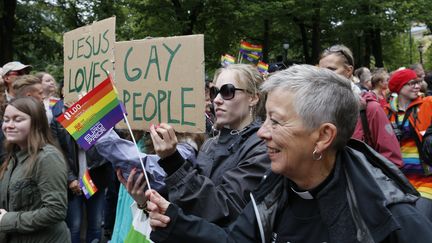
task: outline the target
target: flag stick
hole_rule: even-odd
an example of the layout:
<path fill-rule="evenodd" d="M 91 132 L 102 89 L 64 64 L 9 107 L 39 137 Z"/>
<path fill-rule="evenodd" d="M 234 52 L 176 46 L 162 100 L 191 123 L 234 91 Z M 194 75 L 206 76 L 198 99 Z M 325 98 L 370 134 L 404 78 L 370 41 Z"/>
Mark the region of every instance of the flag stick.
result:
<path fill-rule="evenodd" d="M 140 162 L 141 165 L 143 170 L 148 188 L 149 189 L 151 190 L 150 182 L 149 181 L 145 168 L 143 161 L 140 155 L 140 150 L 139 152 L 138 146 L 135 139 L 131 128 L 126 115 L 123 113 L 124 118 L 130 133 L 138 155 Z"/>

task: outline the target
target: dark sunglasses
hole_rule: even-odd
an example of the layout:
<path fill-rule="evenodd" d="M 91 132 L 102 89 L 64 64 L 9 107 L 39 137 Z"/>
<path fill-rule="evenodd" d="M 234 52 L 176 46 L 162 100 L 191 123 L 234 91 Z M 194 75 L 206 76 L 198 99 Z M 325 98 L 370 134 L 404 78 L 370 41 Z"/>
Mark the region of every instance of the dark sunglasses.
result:
<path fill-rule="evenodd" d="M 244 89 L 241 89 L 237 88 L 232 84 L 223 84 L 220 89 L 214 86 L 210 88 L 210 97 L 213 101 L 220 92 L 222 98 L 225 100 L 230 100 L 234 98 L 236 89 L 237 90 L 244 91 Z"/>

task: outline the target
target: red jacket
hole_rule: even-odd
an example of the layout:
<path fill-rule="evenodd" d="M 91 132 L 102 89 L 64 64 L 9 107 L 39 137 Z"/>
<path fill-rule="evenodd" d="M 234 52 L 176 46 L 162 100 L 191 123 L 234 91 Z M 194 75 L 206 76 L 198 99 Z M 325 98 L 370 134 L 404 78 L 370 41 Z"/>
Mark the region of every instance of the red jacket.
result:
<path fill-rule="evenodd" d="M 372 94 L 366 91 L 361 98 L 362 106 L 366 106 L 366 115 L 370 133 L 370 141 L 367 141 L 369 145 L 382 155 L 388 159 L 399 167 L 403 167 L 403 162 L 399 142 L 394 133 L 392 126 L 380 104 L 376 101 L 376 97 Z M 365 141 L 365 136 L 360 116 L 359 116 L 354 133 L 352 137 L 359 140 Z"/>

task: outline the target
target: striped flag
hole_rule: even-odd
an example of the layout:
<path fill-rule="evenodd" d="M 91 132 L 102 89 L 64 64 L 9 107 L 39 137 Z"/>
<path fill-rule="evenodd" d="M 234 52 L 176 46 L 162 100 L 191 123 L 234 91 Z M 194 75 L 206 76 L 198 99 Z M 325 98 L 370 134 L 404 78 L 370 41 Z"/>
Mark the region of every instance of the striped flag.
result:
<path fill-rule="evenodd" d="M 240 52 L 250 53 L 251 52 L 255 52 L 255 54 L 260 53 L 262 53 L 262 45 L 258 45 L 252 44 L 248 42 L 244 41 L 241 41 L 240 50 Z"/>
<path fill-rule="evenodd" d="M 82 190 L 86 198 L 88 199 L 97 192 L 98 189 L 97 188 L 93 182 L 91 178 L 88 170 L 86 170 L 83 176 L 80 180 L 80 187 Z"/>
<path fill-rule="evenodd" d="M 221 56 L 221 65 L 224 67 L 228 66 L 228 65 L 236 63 L 235 62 L 235 57 L 232 56 L 228 54 L 226 54 Z"/>
<path fill-rule="evenodd" d="M 244 53 L 242 54 L 244 58 L 251 62 L 255 62 L 259 60 L 260 58 L 261 57 L 252 53 Z"/>
<path fill-rule="evenodd" d="M 50 108 L 54 107 L 54 106 L 60 99 L 61 98 L 51 97 L 49 99 L 49 106 Z"/>
<path fill-rule="evenodd" d="M 259 61 L 257 65 L 258 71 L 261 73 L 267 73 L 268 71 L 268 69 L 269 65 L 261 61 Z"/>
<path fill-rule="evenodd" d="M 124 116 L 124 110 L 118 99 L 116 90 L 110 77 L 107 78 L 73 105 L 60 116 L 57 119 L 61 124 L 84 150 L 88 150 L 99 138 L 118 123 Z"/>

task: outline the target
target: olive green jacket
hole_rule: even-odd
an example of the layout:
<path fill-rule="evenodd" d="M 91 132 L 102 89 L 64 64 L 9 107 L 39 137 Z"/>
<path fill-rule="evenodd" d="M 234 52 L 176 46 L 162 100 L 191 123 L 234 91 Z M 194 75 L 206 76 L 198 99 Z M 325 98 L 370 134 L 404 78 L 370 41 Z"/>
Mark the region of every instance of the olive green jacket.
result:
<path fill-rule="evenodd" d="M 69 231 L 64 220 L 65 220 L 67 209 L 67 169 L 65 160 L 59 151 L 53 145 L 46 145 L 40 151 L 37 157 L 35 165 L 30 175 L 27 176 L 27 166 L 29 155 L 26 151 L 21 151 L 17 152 L 15 158 L 10 160 L 7 169 L 0 183 L 0 208 L 4 208 L 7 212 L 0 221 L 0 242 L 21 243 L 27 243 L 36 242 L 41 243 L 56 242 L 67 243 L 71 241 Z"/>

